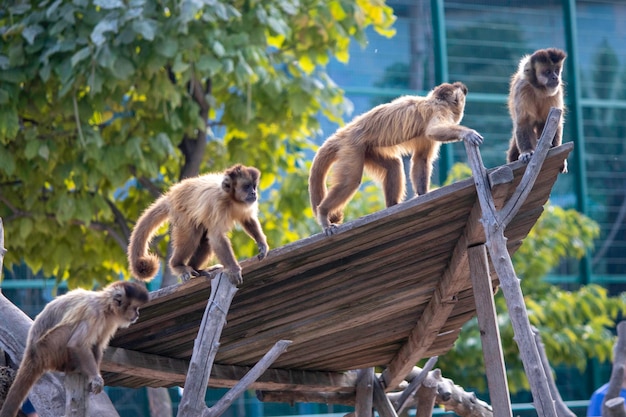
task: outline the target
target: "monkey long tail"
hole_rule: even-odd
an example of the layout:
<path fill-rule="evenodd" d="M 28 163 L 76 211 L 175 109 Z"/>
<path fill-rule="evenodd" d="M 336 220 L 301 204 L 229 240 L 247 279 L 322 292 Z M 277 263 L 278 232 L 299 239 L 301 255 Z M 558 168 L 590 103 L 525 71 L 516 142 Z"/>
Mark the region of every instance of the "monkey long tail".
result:
<path fill-rule="evenodd" d="M 159 259 L 156 255 L 149 253 L 148 249 L 150 241 L 159 226 L 167 220 L 169 212 L 169 202 L 166 196 L 162 196 L 147 209 L 140 217 L 131 234 L 128 250 L 128 260 L 131 273 L 137 278 L 143 281 L 148 281 L 154 277 L 158 271 L 159 267 Z"/>
<path fill-rule="evenodd" d="M 317 208 L 326 195 L 327 190 L 326 185 L 326 178 L 331 166 L 335 161 L 340 147 L 338 143 L 333 140 L 334 136 L 326 141 L 319 149 L 314 158 L 311 167 L 309 179 L 309 190 L 311 206 L 314 214 L 317 218 Z"/>
<path fill-rule="evenodd" d="M 15 417 L 28 394 L 31 388 L 43 374 L 43 370 L 37 368 L 31 361 L 26 359 L 26 356 L 22 361 L 15 378 L 10 388 L 0 412 L 0 417 Z"/>

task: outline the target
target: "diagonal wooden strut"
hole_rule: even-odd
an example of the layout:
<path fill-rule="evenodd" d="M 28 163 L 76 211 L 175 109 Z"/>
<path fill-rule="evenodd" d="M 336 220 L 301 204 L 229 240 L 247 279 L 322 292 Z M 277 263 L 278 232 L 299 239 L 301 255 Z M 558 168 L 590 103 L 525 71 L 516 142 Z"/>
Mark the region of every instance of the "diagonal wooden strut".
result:
<path fill-rule="evenodd" d="M 521 182 L 513 196 L 501 211 L 496 210 L 489 188 L 488 180 L 479 150 L 476 146 L 465 144 L 482 212 L 481 221 L 485 230 L 487 245 L 494 267 L 500 280 L 500 286 L 504 295 L 525 371 L 530 384 L 535 406 L 539 416 L 556 417 L 555 405 L 549 389 L 548 379 L 545 373 L 530 324 L 520 285 L 507 249 L 504 230 L 525 201 L 532 188 L 551 145 L 561 116 L 561 109 L 552 108 L 537 147 L 527 167 Z"/>
<path fill-rule="evenodd" d="M 226 322 L 226 317 L 232 301 L 237 290 L 236 286 L 232 284 L 225 273 L 219 272 L 211 283 L 211 292 L 198 334 L 196 338 L 183 393 L 178 413 L 179 417 L 218 417 L 240 395 L 254 383 L 261 375 L 286 349 L 292 342 L 283 340 L 277 342 L 255 366 L 230 390 L 212 408 L 208 408 L 204 400 L 211 371 L 218 348 L 222 330 Z"/>

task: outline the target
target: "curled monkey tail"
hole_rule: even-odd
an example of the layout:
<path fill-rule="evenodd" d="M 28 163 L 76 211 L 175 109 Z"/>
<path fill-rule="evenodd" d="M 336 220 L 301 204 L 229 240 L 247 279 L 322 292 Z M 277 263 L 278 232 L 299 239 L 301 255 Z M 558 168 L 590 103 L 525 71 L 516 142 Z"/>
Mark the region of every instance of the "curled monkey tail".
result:
<path fill-rule="evenodd" d="M 309 190 L 311 206 L 314 214 L 317 218 L 317 209 L 319 205 L 325 197 L 327 192 L 326 183 L 326 178 L 331 166 L 335 161 L 340 147 L 336 140 L 332 140 L 336 137 L 333 136 L 326 141 L 318 150 L 313 160 L 311 167 L 309 179 Z"/>
<path fill-rule="evenodd" d="M 33 361 L 24 356 L 15 378 L 8 392 L 4 403 L 0 412 L 0 417 L 15 417 L 20 409 L 30 390 L 30 389 L 44 373 L 43 369 L 34 365 Z"/>
<path fill-rule="evenodd" d="M 151 205 L 140 217 L 135 226 L 131 234 L 128 249 L 128 258 L 130 270 L 133 276 L 143 281 L 149 281 L 155 276 L 159 268 L 159 257 L 149 252 L 149 243 L 159 226 L 167 220 L 169 213 L 169 202 L 167 196 L 161 196 L 158 200 Z"/>

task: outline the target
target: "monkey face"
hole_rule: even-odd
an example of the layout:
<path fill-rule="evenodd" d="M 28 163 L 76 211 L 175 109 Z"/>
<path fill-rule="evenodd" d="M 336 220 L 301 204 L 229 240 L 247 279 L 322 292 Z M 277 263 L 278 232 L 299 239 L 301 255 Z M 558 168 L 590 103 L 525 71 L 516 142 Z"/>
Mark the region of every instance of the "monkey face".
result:
<path fill-rule="evenodd" d="M 225 172 L 225 176 L 222 185 L 222 189 L 232 197 L 236 201 L 252 204 L 257 201 L 257 188 L 260 175 L 259 170 L 253 167 L 245 167 L 241 165 L 237 165 L 230 168 Z"/>
<path fill-rule="evenodd" d="M 251 204 L 257 201 L 256 184 L 248 181 L 245 181 L 238 185 L 236 192 L 236 196 L 239 201 L 245 202 Z"/>
<path fill-rule="evenodd" d="M 530 81 L 535 87 L 547 90 L 548 95 L 552 96 L 558 93 L 561 85 L 561 73 L 563 61 L 566 59 L 566 53 L 560 49 L 554 48 L 548 48 L 535 51 L 527 62 L 528 66 L 524 69 L 530 74 Z"/>
<path fill-rule="evenodd" d="M 560 86 L 561 77 L 560 79 L 561 70 L 561 66 L 546 66 L 538 65 L 536 68 L 536 76 L 539 83 L 543 85 L 550 91 L 552 95 L 556 94 Z"/>
<path fill-rule="evenodd" d="M 138 320 L 139 316 L 139 309 L 143 304 L 136 301 L 132 301 L 131 303 L 125 306 L 123 305 L 119 307 L 122 309 L 121 314 L 123 318 L 123 323 L 120 327 L 124 328 L 128 327 L 133 324 Z"/>
<path fill-rule="evenodd" d="M 112 309 L 117 317 L 121 327 L 125 328 L 136 322 L 139 317 L 139 308 L 149 300 L 149 295 L 146 289 L 142 285 L 132 282 L 118 281 L 111 284 L 106 288 L 111 292 L 112 300 Z"/>

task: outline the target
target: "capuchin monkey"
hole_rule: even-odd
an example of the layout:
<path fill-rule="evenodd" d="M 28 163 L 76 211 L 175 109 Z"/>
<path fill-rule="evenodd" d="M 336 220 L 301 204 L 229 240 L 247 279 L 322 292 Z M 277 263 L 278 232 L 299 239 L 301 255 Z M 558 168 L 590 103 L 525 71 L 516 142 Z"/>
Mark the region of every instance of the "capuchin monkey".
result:
<path fill-rule="evenodd" d="M 401 155 L 412 154 L 410 178 L 417 195 L 425 194 L 429 189 L 432 166 L 437 157 L 441 143 L 464 140 L 478 147 L 484 139 L 475 130 L 459 125 L 464 113 L 467 88 L 461 81 L 451 84 L 445 83 L 436 87 L 426 96 L 403 96 L 389 103 L 382 104 L 359 116 L 330 136 L 319 149 L 312 163 L 309 180 L 309 191 L 312 210 L 327 236 L 336 232 L 337 224 L 343 220 L 343 208 L 359 188 L 364 169 L 382 183 L 387 208 L 398 203 L 405 197 L 405 181 Z M 331 186 L 327 193 L 326 180 L 328 172 L 334 163 Z"/>
<path fill-rule="evenodd" d="M 258 219 L 257 190 L 260 172 L 257 168 L 236 165 L 221 173 L 211 173 L 186 179 L 172 186 L 167 193 L 155 201 L 140 217 L 131 234 L 128 250 L 128 258 L 131 272 L 138 279 L 148 281 L 155 276 L 159 268 L 159 258 L 148 251 L 149 242 L 160 225 L 169 219 L 171 230 L 171 242 L 173 250 L 169 265 L 172 271 L 186 280 L 193 276 L 208 275 L 210 271 L 222 266 L 217 265 L 207 269 L 201 269 L 214 252 L 224 267 L 224 271 L 234 285 L 239 285 L 243 282 L 240 266 L 235 257 L 228 235 L 235 223 L 239 223 L 248 235 L 254 239 L 258 247 L 258 260 L 264 259 L 268 250 L 268 244 Z"/>
<path fill-rule="evenodd" d="M 560 49 L 550 48 L 535 51 L 532 55 L 523 57 L 520 61 L 517 72 L 511 77 L 508 105 L 513 124 L 513 131 L 507 155 L 507 162 L 512 162 L 518 160 L 528 163 L 536 147 L 547 120 L 551 106 L 564 110 L 563 87 L 561 80 L 561 74 L 563 62 L 566 58 L 566 53 Z M 563 118 L 562 116 L 552 143 L 552 147 L 560 145 L 562 141 Z M 560 172 L 567 173 L 567 162 L 565 160 Z"/>
<path fill-rule="evenodd" d="M 46 371 L 77 372 L 86 375 L 89 381 L 89 390 L 95 394 L 101 393 L 105 382 L 99 372 L 99 368 L 105 348 L 118 328 L 128 327 L 139 318 L 139 308 L 149 300 L 149 295 L 144 285 L 135 282 L 119 281 L 106 286 L 102 291 L 73 290 L 56 298 L 48 304 L 35 319 L 29 331 L 25 351 L 15 379 L 8 393 L 4 404 L 0 412 L 0 417 L 15 417 L 30 389 Z"/>

